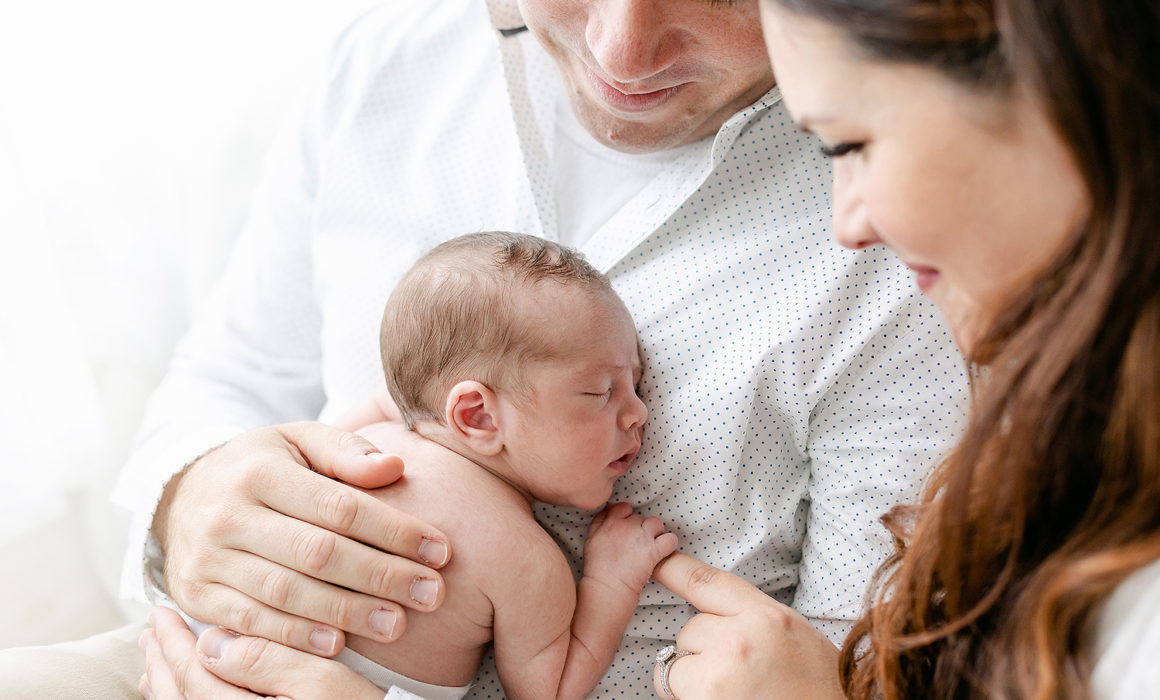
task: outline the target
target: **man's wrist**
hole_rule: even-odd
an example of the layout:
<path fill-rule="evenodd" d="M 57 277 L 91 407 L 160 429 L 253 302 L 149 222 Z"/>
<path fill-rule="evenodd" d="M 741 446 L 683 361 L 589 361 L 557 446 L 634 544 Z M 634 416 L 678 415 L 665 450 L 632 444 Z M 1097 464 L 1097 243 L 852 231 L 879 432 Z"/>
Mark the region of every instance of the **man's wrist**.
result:
<path fill-rule="evenodd" d="M 205 457 L 222 447 L 225 443 L 221 443 L 203 452 L 188 462 L 168 480 L 162 490 L 161 496 L 155 509 L 150 527 L 150 531 L 155 539 L 163 558 L 167 550 L 167 539 L 171 506 L 180 486 L 181 481 L 192 467 Z"/>

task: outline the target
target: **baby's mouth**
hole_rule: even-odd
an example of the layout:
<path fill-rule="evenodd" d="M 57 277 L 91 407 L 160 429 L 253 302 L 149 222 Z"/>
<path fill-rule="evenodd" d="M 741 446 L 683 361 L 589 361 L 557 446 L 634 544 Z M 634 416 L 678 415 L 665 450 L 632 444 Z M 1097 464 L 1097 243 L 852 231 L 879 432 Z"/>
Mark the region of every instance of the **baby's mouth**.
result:
<path fill-rule="evenodd" d="M 620 457 L 608 465 L 612 468 L 623 473 L 627 471 L 636 455 L 639 450 L 631 450 Z"/>

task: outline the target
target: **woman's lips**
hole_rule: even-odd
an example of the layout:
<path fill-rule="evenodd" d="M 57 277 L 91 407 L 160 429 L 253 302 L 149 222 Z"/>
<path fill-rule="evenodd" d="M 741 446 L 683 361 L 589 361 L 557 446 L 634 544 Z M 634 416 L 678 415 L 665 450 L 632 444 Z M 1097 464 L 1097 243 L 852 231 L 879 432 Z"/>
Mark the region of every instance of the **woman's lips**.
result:
<path fill-rule="evenodd" d="M 937 281 L 940 275 L 939 271 L 934 268 L 916 265 L 908 264 L 906 265 L 916 273 L 916 283 L 921 292 L 927 294 L 929 290 Z"/>
<path fill-rule="evenodd" d="M 614 87 L 596 75 L 586 65 L 584 69 L 589 81 L 597 95 L 604 103 L 614 110 L 627 113 L 642 113 L 655 109 L 663 104 L 679 89 L 679 85 L 649 92 L 641 93 L 626 93 Z"/>

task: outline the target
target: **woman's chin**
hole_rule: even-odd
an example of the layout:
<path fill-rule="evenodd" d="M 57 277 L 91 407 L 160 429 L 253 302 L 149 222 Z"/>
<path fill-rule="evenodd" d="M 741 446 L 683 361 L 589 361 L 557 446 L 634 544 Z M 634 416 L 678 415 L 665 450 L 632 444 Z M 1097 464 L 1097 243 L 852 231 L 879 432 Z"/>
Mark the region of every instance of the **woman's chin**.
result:
<path fill-rule="evenodd" d="M 976 306 L 961 299 L 950 300 L 946 298 L 939 298 L 939 294 L 930 296 L 943 316 L 944 322 L 953 340 L 965 358 L 971 358 L 973 351 L 982 335 L 982 328 L 984 324 L 980 323 L 982 316 Z"/>
<path fill-rule="evenodd" d="M 950 328 L 950 333 L 954 342 L 959 349 L 961 354 L 967 358 L 971 358 L 971 351 L 974 346 L 974 337 L 965 329 L 961 326 L 952 325 Z"/>

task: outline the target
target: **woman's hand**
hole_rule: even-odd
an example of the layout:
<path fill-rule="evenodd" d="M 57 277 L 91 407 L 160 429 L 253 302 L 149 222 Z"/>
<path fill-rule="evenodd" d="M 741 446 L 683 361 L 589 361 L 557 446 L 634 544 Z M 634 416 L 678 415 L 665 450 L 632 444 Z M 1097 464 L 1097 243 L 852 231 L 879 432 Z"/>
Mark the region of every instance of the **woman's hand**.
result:
<path fill-rule="evenodd" d="M 773 600 L 743 579 L 677 552 L 659 564 L 652 577 L 702 611 L 686 624 L 677 637 L 677 649 L 693 653 L 670 662 L 668 681 L 672 696 L 663 692 L 660 663 L 654 671 L 654 683 L 659 697 L 686 700 L 798 698 L 843 698 L 838 675 L 838 650 L 798 612 Z"/>
<path fill-rule="evenodd" d="M 441 604 L 446 587 L 436 569 L 446 564 L 451 555 L 450 544 L 441 532 L 341 481 L 369 488 L 390 484 L 402 475 L 402 461 L 381 453 L 367 440 L 319 423 L 294 423 L 255 430 L 242 434 L 201 457 L 168 484 L 152 524 L 165 554 L 165 580 L 170 597 L 193 618 L 329 657 L 345 645 L 343 630 L 381 641 L 396 640 L 405 629 L 404 607 L 428 612 Z"/>
<path fill-rule="evenodd" d="M 270 696 L 300 700 L 339 698 L 355 700 L 382 700 L 385 692 L 339 662 L 292 649 L 264 639 L 234 635 L 224 629 L 212 628 L 196 638 L 178 614 L 168 608 L 156 607 L 150 616 L 150 628 L 141 635 L 140 644 L 146 654 L 146 674 L 141 678 L 139 687 L 144 697 L 151 700 L 207 699 L 239 700 Z"/>

